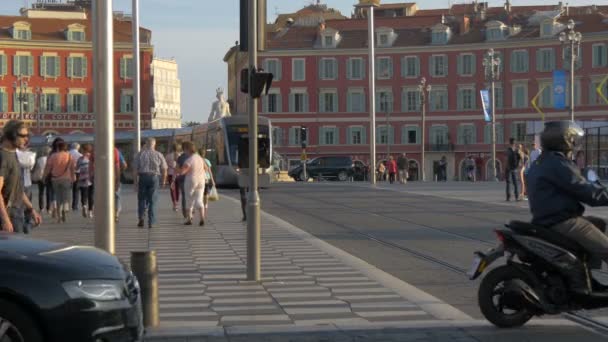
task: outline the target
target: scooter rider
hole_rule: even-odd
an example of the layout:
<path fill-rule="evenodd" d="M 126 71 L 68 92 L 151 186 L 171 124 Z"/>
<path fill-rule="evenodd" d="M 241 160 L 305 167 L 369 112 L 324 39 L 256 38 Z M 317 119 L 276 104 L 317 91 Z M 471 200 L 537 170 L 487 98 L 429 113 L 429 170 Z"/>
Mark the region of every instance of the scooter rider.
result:
<path fill-rule="evenodd" d="M 608 238 L 604 233 L 606 226 L 605 221 L 599 218 L 582 216 L 585 209 L 582 203 L 592 206 L 608 206 L 608 193 L 607 189 L 598 184 L 592 183 L 585 179 L 572 159 L 574 149 L 582 139 L 584 132 L 576 123 L 569 121 L 547 122 L 541 136 L 542 155 L 532 164 L 526 179 L 527 183 L 529 204 L 533 218 L 532 224 L 546 227 L 578 243 L 595 258 L 599 258 L 608 263 Z M 580 282 L 570 285 L 575 288 L 586 288 L 584 277 L 580 277 Z"/>

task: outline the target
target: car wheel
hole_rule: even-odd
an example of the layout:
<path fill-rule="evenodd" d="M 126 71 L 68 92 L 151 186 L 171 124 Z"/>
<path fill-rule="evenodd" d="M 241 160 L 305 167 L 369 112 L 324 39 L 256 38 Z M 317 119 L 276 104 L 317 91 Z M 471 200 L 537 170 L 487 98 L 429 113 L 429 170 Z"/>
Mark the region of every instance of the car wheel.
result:
<path fill-rule="evenodd" d="M 23 342 L 43 342 L 42 335 L 39 328 L 30 315 L 14 303 L 0 299 L 0 341 Z"/>
<path fill-rule="evenodd" d="M 348 179 L 348 175 L 347 175 L 346 171 L 340 171 L 338 174 L 338 180 L 341 181 L 346 181 Z"/>
<path fill-rule="evenodd" d="M 299 175 L 299 179 L 302 181 L 307 182 L 309 178 L 310 177 L 305 177 L 304 171 L 301 171 Z M 310 176 L 308 173 L 306 176 Z"/>

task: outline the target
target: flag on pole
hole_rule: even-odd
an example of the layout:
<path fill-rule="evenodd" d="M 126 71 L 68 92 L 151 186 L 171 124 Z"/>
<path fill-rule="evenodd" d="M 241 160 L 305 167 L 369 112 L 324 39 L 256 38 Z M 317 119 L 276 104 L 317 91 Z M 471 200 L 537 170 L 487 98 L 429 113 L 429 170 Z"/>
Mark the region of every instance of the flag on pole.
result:
<path fill-rule="evenodd" d="M 560 110 L 565 109 L 566 97 L 566 73 L 562 70 L 555 70 L 553 73 L 553 86 L 554 108 Z"/>
<path fill-rule="evenodd" d="M 493 116 L 490 100 L 490 95 L 488 89 L 483 89 L 485 90 L 480 90 L 480 93 L 482 106 L 484 113 L 484 117 L 486 122 L 491 122 L 492 120 L 492 114 Z"/>

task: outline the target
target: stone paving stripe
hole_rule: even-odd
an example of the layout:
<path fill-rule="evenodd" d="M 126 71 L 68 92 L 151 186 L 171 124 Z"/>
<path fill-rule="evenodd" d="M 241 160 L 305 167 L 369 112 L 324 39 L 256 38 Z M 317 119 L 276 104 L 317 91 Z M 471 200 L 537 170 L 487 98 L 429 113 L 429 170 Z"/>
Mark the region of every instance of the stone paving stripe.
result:
<path fill-rule="evenodd" d="M 362 276 L 354 276 L 352 277 L 318 277 L 317 279 L 319 283 L 332 282 L 339 282 L 343 281 L 345 282 L 366 281 L 370 281 L 370 279 L 366 277 Z"/>
<path fill-rule="evenodd" d="M 294 323 L 295 325 L 308 326 L 317 326 L 313 328 L 319 329 L 319 326 L 325 326 L 330 325 L 332 328 L 336 326 L 333 324 L 341 324 L 356 325 L 360 329 L 364 326 L 370 324 L 370 322 L 362 318 L 332 318 L 328 319 L 307 319 L 295 320 Z"/>
<path fill-rule="evenodd" d="M 163 295 L 159 296 L 159 302 L 171 303 L 184 302 L 207 302 L 211 301 L 211 298 L 207 296 L 202 295 L 200 296 L 161 296 Z M 162 304 L 161 307 L 162 309 Z"/>
<path fill-rule="evenodd" d="M 343 300 L 348 301 L 366 301 L 382 299 L 391 299 L 395 298 L 402 299 L 400 295 L 394 294 L 388 294 L 384 295 L 337 295 L 336 297 Z"/>
<path fill-rule="evenodd" d="M 212 311 L 223 313 L 221 312 L 238 311 L 246 311 L 265 310 L 276 309 L 281 310 L 281 308 L 275 305 L 260 305 L 244 306 L 240 305 L 236 306 L 228 306 L 224 305 L 220 306 L 215 306 L 215 305 L 211 307 Z"/>
<path fill-rule="evenodd" d="M 212 274 L 210 275 L 203 275 L 203 279 L 206 280 L 243 280 L 247 277 L 243 274 Z"/>
<path fill-rule="evenodd" d="M 325 283 L 320 281 L 317 285 L 329 288 L 339 288 L 360 287 L 376 287 L 381 285 L 376 282 L 372 281 L 369 281 L 365 282 L 331 282 Z"/>
<path fill-rule="evenodd" d="M 176 290 L 172 289 L 165 289 L 161 287 L 159 291 L 160 296 L 182 296 L 197 295 L 201 295 L 204 293 L 204 289 L 194 289 L 196 290 L 188 289 L 180 289 Z"/>
<path fill-rule="evenodd" d="M 182 309 L 195 308 L 199 309 L 203 308 L 207 308 L 211 305 L 208 303 L 172 303 L 168 304 L 163 304 L 161 309 L 161 313 L 163 311 L 169 311 L 172 309 Z"/>
<path fill-rule="evenodd" d="M 332 288 L 332 293 L 337 294 L 335 295 L 348 294 L 366 294 L 366 293 L 370 294 L 375 293 L 395 293 L 390 289 L 389 289 L 381 287 L 376 287 L 378 288 Z"/>
<path fill-rule="evenodd" d="M 307 292 L 285 293 L 274 293 L 270 294 L 275 298 L 278 299 L 299 298 L 320 298 L 331 297 L 330 291 L 324 292 L 316 291 L 318 292 Z"/>
<path fill-rule="evenodd" d="M 267 322 L 271 322 L 275 321 L 280 322 L 289 322 L 292 320 L 286 315 L 235 315 L 233 316 L 228 315 L 221 317 L 221 323 L 228 324 L 237 322 L 241 323 L 246 322 L 258 322 L 262 321 Z"/>
<path fill-rule="evenodd" d="M 352 313 L 349 307 L 329 307 L 321 308 L 323 307 L 305 308 L 291 308 L 289 307 L 284 309 L 285 312 L 290 315 L 303 315 L 310 314 L 319 315 L 323 314 L 344 313 Z"/>
<path fill-rule="evenodd" d="M 173 284 L 171 285 L 167 284 L 163 284 L 162 288 L 166 290 L 190 289 L 196 289 L 205 290 L 206 286 L 204 284 L 200 283 L 196 283 L 194 284 Z"/>
<path fill-rule="evenodd" d="M 367 318 L 389 317 L 404 316 L 429 316 L 425 311 L 417 310 L 412 310 L 410 311 L 355 311 L 356 314 L 362 317 Z"/>
<path fill-rule="evenodd" d="M 272 298 L 268 297 L 262 297 L 258 298 L 231 298 L 215 299 L 212 301 L 213 305 L 224 304 L 240 304 L 245 305 L 250 304 L 254 305 L 255 304 L 262 304 L 271 303 L 273 302 Z"/>
<path fill-rule="evenodd" d="M 217 318 L 218 314 L 216 312 L 210 311 L 200 311 L 196 312 L 170 312 L 165 313 L 161 312 L 160 313 L 161 320 L 163 318 L 169 318 L 202 317 L 208 317 Z"/>
<path fill-rule="evenodd" d="M 213 292 L 208 290 L 204 293 L 212 298 L 234 297 L 251 297 L 262 296 L 266 296 L 269 294 L 265 291 L 254 291 L 232 292 Z"/>
<path fill-rule="evenodd" d="M 310 286 L 305 287 L 290 286 L 288 287 L 279 288 L 275 287 L 268 288 L 268 291 L 272 293 L 280 293 L 299 292 L 311 292 L 318 291 L 325 292 L 329 291 L 329 289 L 324 287 L 320 287 Z"/>
<path fill-rule="evenodd" d="M 388 308 L 417 308 L 417 306 L 409 302 L 395 302 L 391 301 L 391 302 L 380 303 L 376 302 L 372 303 L 351 303 L 350 305 L 353 310 L 361 310 L 365 309 L 367 310 L 378 309 L 382 310 Z"/>

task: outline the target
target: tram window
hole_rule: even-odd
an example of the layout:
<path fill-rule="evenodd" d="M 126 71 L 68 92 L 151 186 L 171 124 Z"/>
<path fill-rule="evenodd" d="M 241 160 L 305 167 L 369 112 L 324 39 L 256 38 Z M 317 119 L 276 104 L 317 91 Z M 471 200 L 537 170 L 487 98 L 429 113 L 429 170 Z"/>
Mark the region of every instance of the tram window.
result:
<path fill-rule="evenodd" d="M 249 168 L 249 138 L 245 135 L 240 138 L 237 148 L 236 153 L 237 158 L 235 164 L 238 164 L 239 168 Z M 258 138 L 258 167 L 263 168 L 270 168 L 270 143 L 268 137 Z"/>

